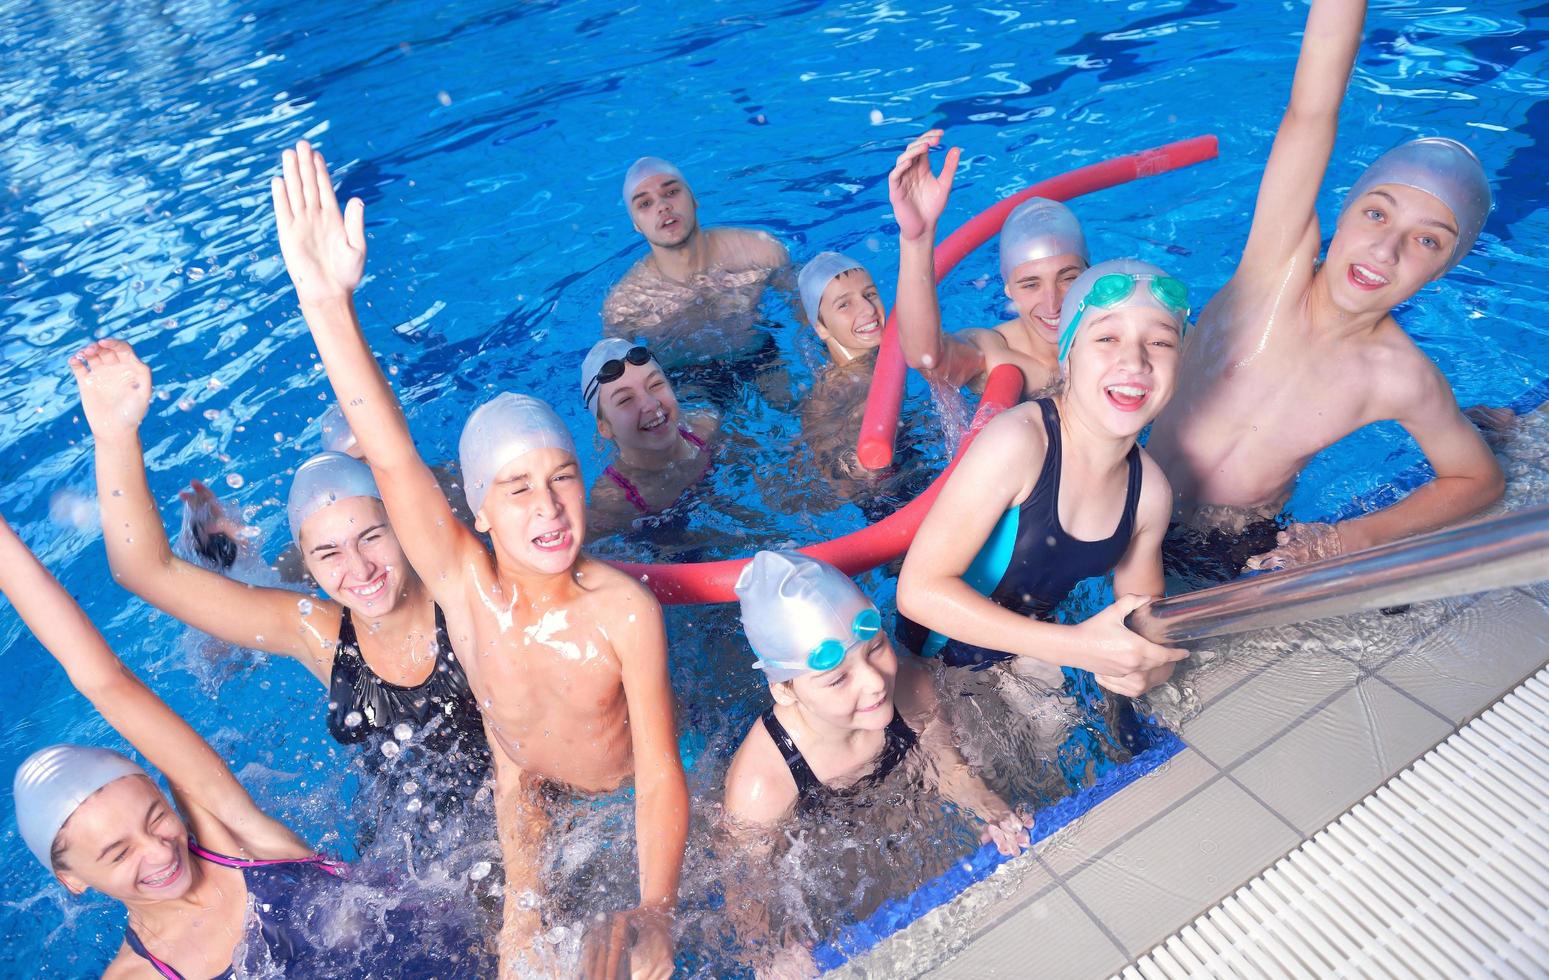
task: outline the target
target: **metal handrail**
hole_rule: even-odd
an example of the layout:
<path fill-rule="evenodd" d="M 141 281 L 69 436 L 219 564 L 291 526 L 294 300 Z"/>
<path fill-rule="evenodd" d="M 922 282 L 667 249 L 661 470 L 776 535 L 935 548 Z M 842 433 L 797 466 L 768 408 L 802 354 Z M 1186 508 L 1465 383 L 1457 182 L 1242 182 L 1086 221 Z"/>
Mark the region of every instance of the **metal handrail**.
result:
<path fill-rule="evenodd" d="M 1171 644 L 1363 612 L 1409 603 L 1470 594 L 1549 580 L 1549 503 L 1277 572 L 1266 573 L 1150 603 L 1128 614 L 1125 625 L 1153 642 Z"/>

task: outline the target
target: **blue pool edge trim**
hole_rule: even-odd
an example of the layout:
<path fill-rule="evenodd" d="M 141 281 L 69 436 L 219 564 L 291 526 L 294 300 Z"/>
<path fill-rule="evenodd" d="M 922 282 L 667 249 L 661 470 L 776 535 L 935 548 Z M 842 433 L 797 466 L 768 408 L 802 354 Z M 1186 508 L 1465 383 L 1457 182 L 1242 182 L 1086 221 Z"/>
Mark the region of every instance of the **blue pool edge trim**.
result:
<path fill-rule="evenodd" d="M 824 971 L 836 969 L 855 956 L 860 955 L 931 910 L 952 900 L 972 885 L 989 877 L 998 867 L 1017 858 L 1001 855 L 993 844 L 985 844 L 944 873 L 922 885 L 906 897 L 885 900 L 870 916 L 840 930 L 839 934 L 812 951 L 815 962 Z M 1105 773 L 1091 785 L 1038 810 L 1028 849 L 1016 857 L 1030 856 L 1035 846 L 1135 781 L 1161 766 L 1186 747 L 1182 740 L 1170 730 L 1156 729 L 1153 734 L 1154 743 L 1129 761 Z"/>

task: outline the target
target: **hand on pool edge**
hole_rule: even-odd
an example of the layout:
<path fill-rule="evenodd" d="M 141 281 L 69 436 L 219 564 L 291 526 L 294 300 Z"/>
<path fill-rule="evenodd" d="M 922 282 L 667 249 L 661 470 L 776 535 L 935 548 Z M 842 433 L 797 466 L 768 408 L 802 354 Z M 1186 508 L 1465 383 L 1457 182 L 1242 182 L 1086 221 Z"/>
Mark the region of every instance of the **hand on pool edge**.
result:
<path fill-rule="evenodd" d="M 352 197 L 341 213 L 324 159 L 304 140 L 282 154 L 283 177 L 271 178 L 271 193 L 283 259 L 301 303 L 333 301 L 350 297 L 362 279 L 366 255 L 364 231 L 364 202 Z"/>
<path fill-rule="evenodd" d="M 1030 816 L 1023 816 L 1008 810 L 1004 815 L 992 820 L 986 818 L 984 827 L 980 834 L 980 844 L 993 843 L 1002 856 L 1013 857 L 1030 847 L 1030 831 L 1035 827 L 1035 820 Z"/>

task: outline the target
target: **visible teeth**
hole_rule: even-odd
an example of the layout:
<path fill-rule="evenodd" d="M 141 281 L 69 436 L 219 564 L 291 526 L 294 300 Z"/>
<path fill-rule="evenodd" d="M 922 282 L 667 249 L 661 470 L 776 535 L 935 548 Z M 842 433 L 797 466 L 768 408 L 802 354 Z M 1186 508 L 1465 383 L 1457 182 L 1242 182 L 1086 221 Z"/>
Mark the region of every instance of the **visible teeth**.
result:
<path fill-rule="evenodd" d="M 376 594 L 382 590 L 385 586 L 385 578 L 371 585 L 357 587 L 353 590 L 357 595 L 364 596 L 371 596 Z"/>
<path fill-rule="evenodd" d="M 1135 398 L 1142 397 L 1147 393 L 1146 389 L 1140 387 L 1125 385 L 1110 386 L 1108 390 L 1124 397 Z"/>
<path fill-rule="evenodd" d="M 1360 265 L 1355 265 L 1353 270 L 1358 280 L 1374 285 L 1384 285 L 1388 283 L 1388 279 Z"/>
<path fill-rule="evenodd" d="M 558 543 L 561 539 L 564 533 L 563 531 L 554 531 L 539 536 L 535 539 L 539 544 L 548 545 Z"/>
<path fill-rule="evenodd" d="M 162 884 L 169 880 L 178 870 L 178 864 L 174 863 L 171 867 L 164 871 L 155 875 L 149 876 L 143 879 L 144 883 L 154 886 Z"/>
<path fill-rule="evenodd" d="M 652 430 L 663 424 L 667 417 L 664 412 L 659 414 L 640 428 L 644 430 Z"/>

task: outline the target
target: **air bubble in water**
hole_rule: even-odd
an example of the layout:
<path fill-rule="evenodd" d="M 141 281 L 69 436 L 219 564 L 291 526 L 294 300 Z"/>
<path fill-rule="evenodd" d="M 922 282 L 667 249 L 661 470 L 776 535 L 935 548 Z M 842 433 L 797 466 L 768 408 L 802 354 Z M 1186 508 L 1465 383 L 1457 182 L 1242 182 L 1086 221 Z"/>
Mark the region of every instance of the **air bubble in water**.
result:
<path fill-rule="evenodd" d="M 417 783 L 413 780 L 409 780 L 401 786 L 402 792 L 406 795 L 412 795 L 417 792 L 419 788 Z"/>
<path fill-rule="evenodd" d="M 346 728 L 354 728 L 359 726 L 363 722 L 363 717 L 361 713 L 357 711 L 352 711 L 347 713 L 344 720 L 344 724 Z"/>

